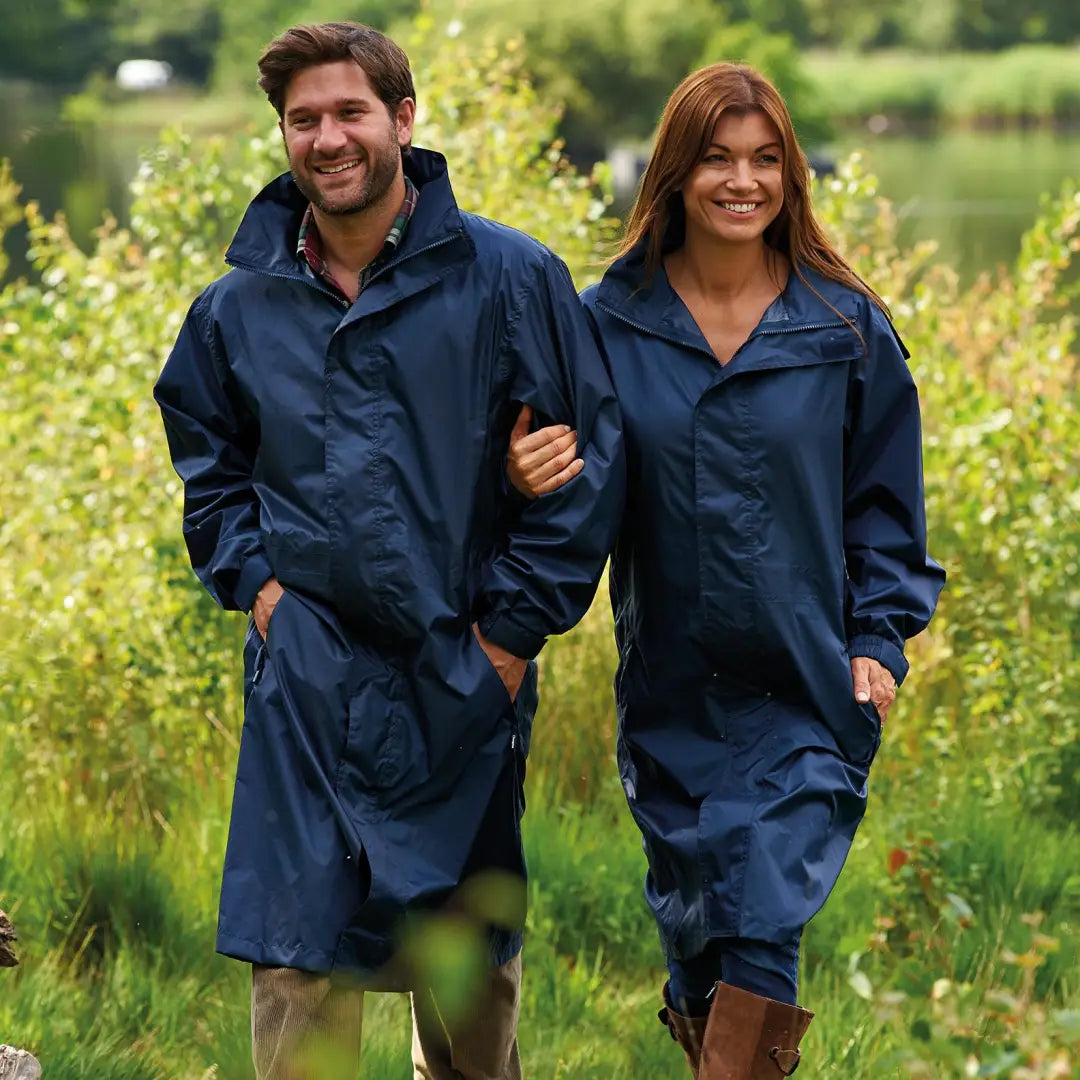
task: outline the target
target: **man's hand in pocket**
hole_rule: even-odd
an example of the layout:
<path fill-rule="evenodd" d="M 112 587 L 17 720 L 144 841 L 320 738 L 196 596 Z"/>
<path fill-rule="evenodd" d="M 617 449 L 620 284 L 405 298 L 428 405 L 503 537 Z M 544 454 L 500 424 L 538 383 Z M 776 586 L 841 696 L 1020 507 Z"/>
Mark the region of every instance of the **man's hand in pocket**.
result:
<path fill-rule="evenodd" d="M 277 604 L 283 594 L 283 590 L 275 577 L 271 577 L 264 584 L 257 595 L 252 610 L 257 630 L 265 641 L 270 620 Z"/>
<path fill-rule="evenodd" d="M 486 639 L 474 622 L 472 629 L 475 636 L 503 683 L 511 700 L 515 701 L 527 669 L 527 660 L 519 658 Z"/>

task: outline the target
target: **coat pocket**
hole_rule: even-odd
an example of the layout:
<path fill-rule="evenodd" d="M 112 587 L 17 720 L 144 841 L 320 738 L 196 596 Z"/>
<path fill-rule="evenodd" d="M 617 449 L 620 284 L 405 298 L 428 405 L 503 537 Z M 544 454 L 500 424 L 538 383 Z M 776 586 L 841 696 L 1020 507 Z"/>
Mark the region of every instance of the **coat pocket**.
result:
<path fill-rule="evenodd" d="M 383 790 L 394 787 L 417 765 L 412 717 L 406 703 L 404 679 L 400 672 L 389 666 L 365 658 L 363 669 L 349 696 L 345 756 L 357 773 L 362 785 L 373 790 Z"/>
<path fill-rule="evenodd" d="M 265 643 L 255 626 L 253 617 L 249 622 L 245 638 L 243 653 L 243 666 L 244 670 L 243 685 L 243 700 L 245 708 L 255 688 L 261 678 L 266 658 L 266 648 Z"/>
<path fill-rule="evenodd" d="M 515 702 L 511 699 L 510 694 L 498 671 L 474 633 L 470 628 L 469 635 L 469 647 L 483 673 L 484 680 L 491 688 L 500 710 L 507 711 L 514 707 Z"/>
<path fill-rule="evenodd" d="M 848 718 L 841 733 L 842 739 L 841 747 L 845 755 L 851 763 L 868 771 L 880 746 L 882 731 L 882 725 L 875 706 L 871 703 L 858 702 L 852 697 Z"/>

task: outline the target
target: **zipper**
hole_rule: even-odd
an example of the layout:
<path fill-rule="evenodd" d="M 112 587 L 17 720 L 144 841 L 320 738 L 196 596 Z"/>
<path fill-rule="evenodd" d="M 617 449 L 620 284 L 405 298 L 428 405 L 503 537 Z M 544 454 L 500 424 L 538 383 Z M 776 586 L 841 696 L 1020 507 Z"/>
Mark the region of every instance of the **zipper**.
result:
<path fill-rule="evenodd" d="M 227 265 L 277 279 L 299 282 L 307 285 L 334 301 L 337 305 L 346 309 L 351 306 L 341 297 L 322 284 L 318 279 L 298 273 L 294 274 L 288 274 L 274 271 L 237 260 L 225 259 Z"/>
<path fill-rule="evenodd" d="M 727 370 L 742 350 L 755 340 L 762 337 L 838 328 L 849 325 L 842 321 L 832 321 L 827 323 L 807 324 L 784 327 L 778 327 L 774 329 L 755 329 L 743 344 L 739 346 L 726 365 L 721 365 L 722 370 Z"/>
<path fill-rule="evenodd" d="M 409 261 L 414 258 L 453 242 L 458 238 L 458 234 L 446 236 L 424 247 L 389 261 L 374 272 L 364 289 L 386 272 Z"/>
<path fill-rule="evenodd" d="M 632 319 L 604 303 L 598 300 L 597 305 L 614 317 L 635 329 L 650 336 L 654 336 L 672 343 L 701 353 L 716 362 L 715 354 L 711 350 L 671 337 L 655 328 L 646 326 Z"/>
<path fill-rule="evenodd" d="M 793 333 L 817 330 L 839 328 L 850 325 L 846 322 L 842 321 L 834 321 L 826 323 L 806 324 L 782 328 L 755 330 L 747 341 L 753 340 L 758 337 Z"/>

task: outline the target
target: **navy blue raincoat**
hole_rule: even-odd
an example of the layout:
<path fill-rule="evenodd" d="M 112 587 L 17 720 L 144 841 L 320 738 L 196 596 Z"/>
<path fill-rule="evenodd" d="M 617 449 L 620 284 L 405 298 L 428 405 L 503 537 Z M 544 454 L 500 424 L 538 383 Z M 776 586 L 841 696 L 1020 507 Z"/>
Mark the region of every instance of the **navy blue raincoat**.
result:
<path fill-rule="evenodd" d="M 667 948 L 676 958 L 693 958 L 710 939 L 737 936 L 785 945 L 820 907 L 836 880 L 865 807 L 867 775 L 881 737 L 874 706 L 854 701 L 850 658 L 875 657 L 901 681 L 906 671 L 904 641 L 926 627 L 945 577 L 926 552 L 919 408 L 904 350 L 886 317 L 862 295 L 805 271 L 810 288 L 795 276 L 733 359 L 722 368 L 662 269 L 646 284 L 641 255 L 632 251 L 582 296 L 608 361 L 622 413 L 627 459 L 627 507 L 612 563 L 611 588 L 620 658 L 616 682 L 620 775 L 650 863 L 645 890 Z"/>
<path fill-rule="evenodd" d="M 611 386 L 565 265 L 530 237 L 457 209 L 442 156 L 414 148 L 405 165 L 420 197 L 402 245 L 351 306 L 301 269 L 294 252 L 305 201 L 287 175 L 271 183 L 252 203 L 226 257 L 233 269 L 195 300 L 156 388 L 175 465 L 185 484 L 184 530 L 194 569 L 224 608 L 249 610 L 260 587 L 273 574 L 286 590 L 269 623 L 267 642 L 249 625 L 245 656 L 245 716 L 221 895 L 218 949 L 240 959 L 317 971 L 343 967 L 372 971 L 389 960 L 403 915 L 440 904 L 471 874 L 492 869 L 524 874 L 520 839 L 521 785 L 536 694 L 533 663 L 515 705 L 470 630 L 475 619 L 489 639 L 521 657 L 534 657 L 548 635 L 567 631 L 588 608 L 617 528 L 624 482 L 620 424 Z M 508 498 L 502 463 L 519 403 L 529 403 L 545 423 L 572 423 L 583 436 L 587 469 L 560 492 L 531 504 Z M 493 963 L 508 961 L 521 945 L 517 931 L 493 932 Z"/>

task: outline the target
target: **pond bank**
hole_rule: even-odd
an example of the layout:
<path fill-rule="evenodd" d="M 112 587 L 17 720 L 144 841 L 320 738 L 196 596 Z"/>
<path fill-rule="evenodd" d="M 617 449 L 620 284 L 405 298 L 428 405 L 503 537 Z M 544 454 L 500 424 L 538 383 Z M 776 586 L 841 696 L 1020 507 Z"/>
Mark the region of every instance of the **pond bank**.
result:
<path fill-rule="evenodd" d="M 1019 127 L 1069 125 L 1080 128 L 1080 47 L 1029 45 L 994 53 L 964 53 L 918 54 L 900 51 L 883 51 L 867 54 L 808 52 L 804 55 L 805 70 L 819 97 L 822 113 L 838 124 L 884 119 L 886 125 L 903 128 L 936 126 L 959 127 Z"/>

